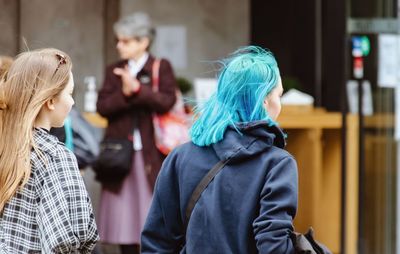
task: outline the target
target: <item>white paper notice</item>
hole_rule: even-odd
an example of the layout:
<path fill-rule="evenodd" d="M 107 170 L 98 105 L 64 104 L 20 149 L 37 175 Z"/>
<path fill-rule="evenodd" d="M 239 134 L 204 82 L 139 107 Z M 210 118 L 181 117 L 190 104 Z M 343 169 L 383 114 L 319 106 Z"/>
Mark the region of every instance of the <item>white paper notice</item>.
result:
<path fill-rule="evenodd" d="M 378 38 L 378 86 L 385 87 L 394 87 L 400 83 L 400 49 L 399 45 L 400 41 L 400 37 L 398 35 L 390 34 L 380 34 Z"/>
<path fill-rule="evenodd" d="M 395 90 L 395 114 L 394 118 L 395 116 L 394 122 L 395 120 L 394 127 L 395 127 L 394 132 L 395 139 L 396 141 L 400 141 L 400 87 L 396 87 Z"/>
<path fill-rule="evenodd" d="M 349 111 L 352 113 L 358 113 L 358 82 L 361 82 L 359 81 L 353 80 L 349 80 L 347 83 L 347 93 L 348 97 Z M 373 105 L 372 98 L 371 85 L 369 81 L 368 80 L 364 80 L 362 81 L 363 91 L 363 103 L 362 107 L 363 115 L 367 115 L 368 116 L 373 114 Z"/>
<path fill-rule="evenodd" d="M 186 27 L 182 26 L 157 26 L 156 29 L 156 37 L 152 50 L 157 57 L 168 59 L 171 63 L 175 69 L 187 69 L 187 48 Z"/>
<path fill-rule="evenodd" d="M 198 78 L 194 79 L 194 84 L 196 100 L 197 102 L 201 103 L 207 100 L 215 91 L 217 87 L 217 81 L 216 79 L 208 78 Z"/>

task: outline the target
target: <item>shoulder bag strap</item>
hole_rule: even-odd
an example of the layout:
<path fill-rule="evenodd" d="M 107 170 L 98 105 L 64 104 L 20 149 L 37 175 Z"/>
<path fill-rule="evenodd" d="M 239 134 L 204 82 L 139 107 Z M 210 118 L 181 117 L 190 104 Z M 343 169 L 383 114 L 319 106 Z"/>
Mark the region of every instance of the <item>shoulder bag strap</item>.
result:
<path fill-rule="evenodd" d="M 152 66 L 152 88 L 154 92 L 158 92 L 159 90 L 159 77 L 160 61 L 161 63 L 160 59 L 155 59 Z"/>
<path fill-rule="evenodd" d="M 192 194 L 187 207 L 186 206 L 185 218 L 184 227 L 185 231 L 185 235 L 192 211 L 193 210 L 195 205 L 199 199 L 202 193 L 207 187 L 209 184 L 214 178 L 222 169 L 225 165 L 229 162 L 230 158 L 224 161 L 220 161 L 207 173 L 196 187 Z"/>

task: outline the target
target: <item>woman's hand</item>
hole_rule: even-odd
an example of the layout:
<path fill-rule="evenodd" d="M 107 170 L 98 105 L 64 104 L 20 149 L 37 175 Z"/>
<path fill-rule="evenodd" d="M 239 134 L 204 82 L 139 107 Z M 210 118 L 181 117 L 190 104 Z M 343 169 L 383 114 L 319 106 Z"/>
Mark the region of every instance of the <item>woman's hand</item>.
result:
<path fill-rule="evenodd" d="M 140 89 L 140 82 L 135 78 L 131 76 L 128 66 L 123 67 L 125 68 L 114 68 L 113 73 L 116 75 L 121 77 L 122 83 L 122 91 L 125 96 L 130 96 L 135 93 L 137 93 Z"/>

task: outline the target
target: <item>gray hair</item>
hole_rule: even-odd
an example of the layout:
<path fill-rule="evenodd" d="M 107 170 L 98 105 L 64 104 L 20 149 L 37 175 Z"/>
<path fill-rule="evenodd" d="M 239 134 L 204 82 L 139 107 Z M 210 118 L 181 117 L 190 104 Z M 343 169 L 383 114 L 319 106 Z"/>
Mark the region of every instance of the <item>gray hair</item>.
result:
<path fill-rule="evenodd" d="M 114 24 L 114 31 L 116 35 L 124 36 L 132 38 L 137 37 L 139 38 L 146 37 L 151 41 L 153 41 L 155 34 L 155 30 L 152 25 L 151 21 L 149 17 L 146 13 L 141 12 L 137 12 L 121 18 Z"/>

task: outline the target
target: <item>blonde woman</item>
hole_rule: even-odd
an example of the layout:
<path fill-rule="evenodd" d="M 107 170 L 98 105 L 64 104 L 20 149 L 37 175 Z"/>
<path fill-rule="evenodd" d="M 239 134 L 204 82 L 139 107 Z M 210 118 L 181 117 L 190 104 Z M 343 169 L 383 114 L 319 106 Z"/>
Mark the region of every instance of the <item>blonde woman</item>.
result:
<path fill-rule="evenodd" d="M 71 60 L 65 53 L 55 49 L 43 49 L 20 54 L 11 66 L 6 77 L 0 84 L 0 245 L 0 253 L 90 253 L 98 239 L 97 231 L 91 204 L 86 190 L 78 169 L 76 159 L 72 153 L 53 136 L 49 134 L 50 127 L 61 127 L 74 102 L 72 95 L 74 86 Z"/>

